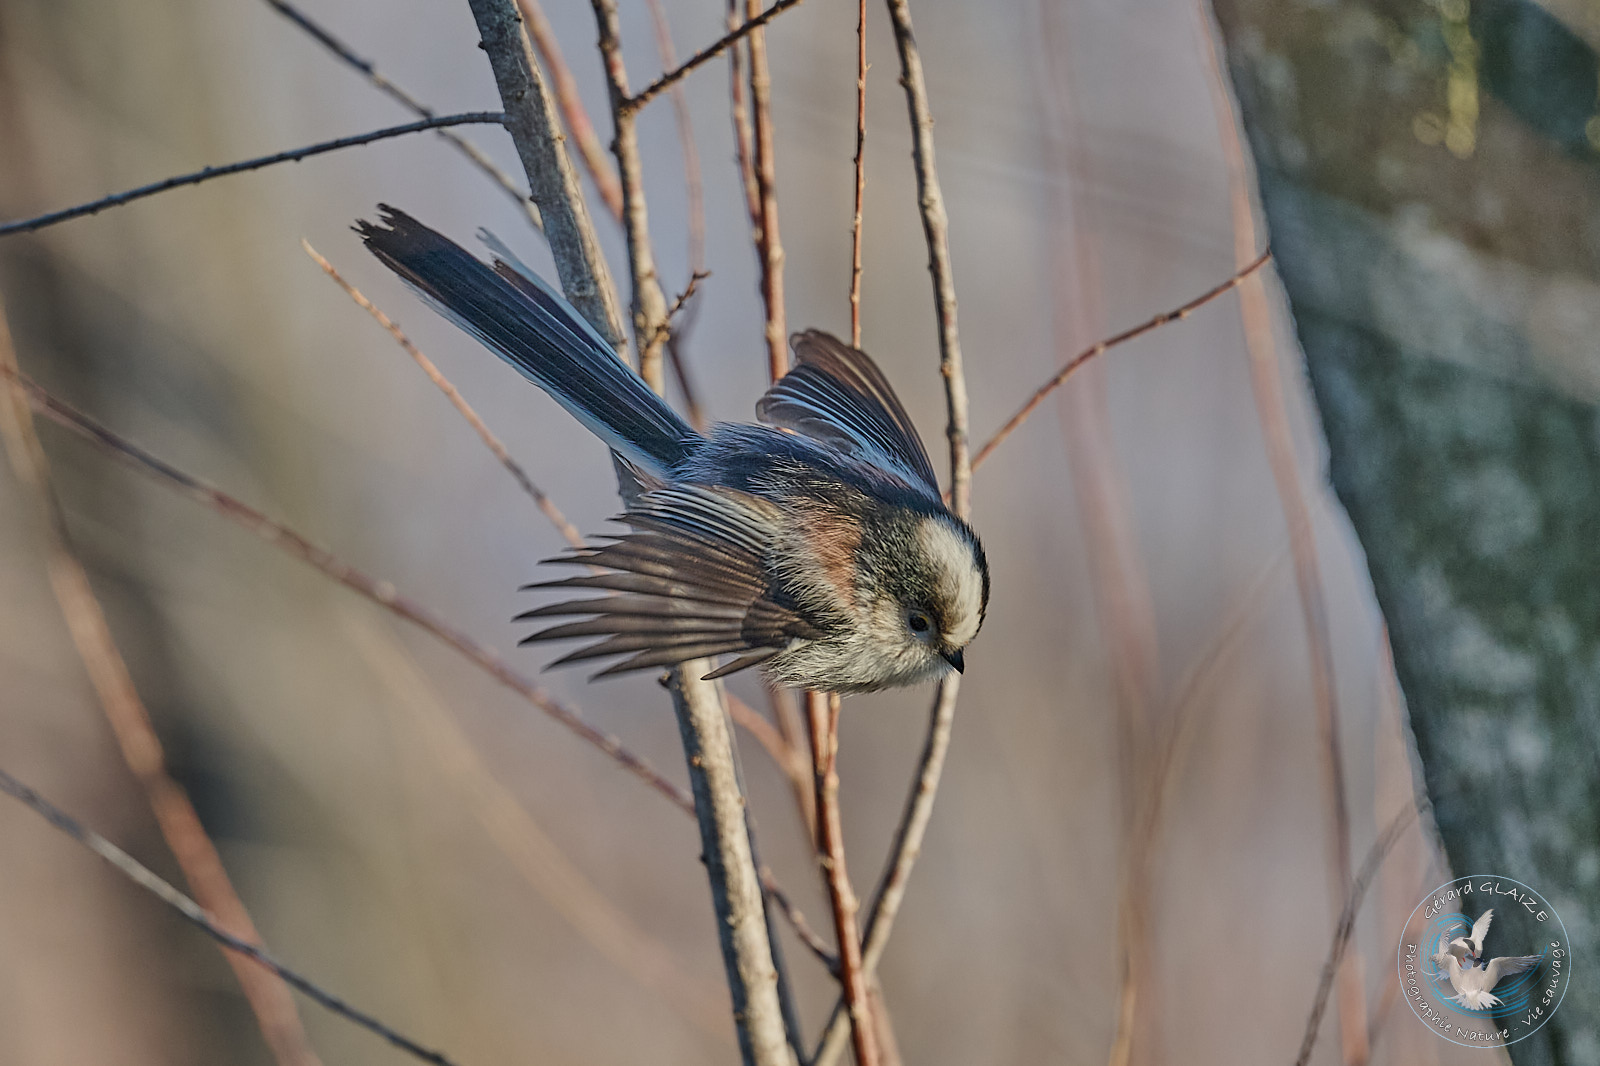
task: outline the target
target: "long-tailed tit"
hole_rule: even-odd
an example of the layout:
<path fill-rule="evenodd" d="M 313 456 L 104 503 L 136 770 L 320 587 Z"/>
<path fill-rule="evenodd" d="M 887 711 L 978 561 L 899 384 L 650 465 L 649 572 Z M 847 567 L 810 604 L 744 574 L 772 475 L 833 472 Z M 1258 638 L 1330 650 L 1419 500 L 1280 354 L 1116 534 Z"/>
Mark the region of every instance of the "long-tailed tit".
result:
<path fill-rule="evenodd" d="M 797 365 L 756 404 L 760 424 L 720 424 L 703 437 L 654 394 L 568 302 L 506 253 L 491 266 L 399 210 L 380 205 L 382 223 L 362 222 L 356 227 L 370 250 L 436 307 L 547 393 L 613 450 L 639 483 L 620 519 L 633 531 L 548 561 L 597 567 L 597 571 L 531 587 L 605 590 L 611 594 L 542 606 L 518 618 L 581 617 L 538 632 L 527 640 L 604 637 L 555 661 L 565 663 L 625 654 L 602 675 L 663 666 L 705 657 L 736 656 L 707 677 L 719 677 L 758 664 L 776 684 L 860 693 L 912 684 L 964 667 L 963 650 L 984 622 L 990 578 L 982 546 L 971 528 L 943 505 L 932 466 L 914 427 L 885 377 L 866 355 L 825 333 L 810 330 L 791 338 Z"/>

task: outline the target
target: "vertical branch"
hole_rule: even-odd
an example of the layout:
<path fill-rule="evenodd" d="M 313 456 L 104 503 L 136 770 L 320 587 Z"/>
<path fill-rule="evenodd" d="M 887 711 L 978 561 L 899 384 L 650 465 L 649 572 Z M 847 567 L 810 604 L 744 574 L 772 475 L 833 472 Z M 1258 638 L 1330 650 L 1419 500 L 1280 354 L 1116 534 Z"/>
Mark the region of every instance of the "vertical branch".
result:
<path fill-rule="evenodd" d="M 754 166 L 754 136 L 745 97 L 745 86 L 740 59 L 744 45 L 737 41 L 728 49 L 729 65 L 730 116 L 733 128 L 735 155 L 753 234 L 758 233 L 760 221 L 760 193 Z M 739 0 L 729 0 L 726 23 L 730 33 L 738 29 L 744 22 Z"/>
<path fill-rule="evenodd" d="M 579 186 L 577 175 L 563 146 L 553 102 L 534 59 L 512 0 L 469 0 L 506 112 L 506 123 L 530 184 L 531 196 L 540 209 L 559 278 L 566 297 L 619 352 L 625 349 L 624 332 L 615 290 Z"/>
<path fill-rule="evenodd" d="M 687 226 L 687 246 L 690 280 L 705 273 L 705 222 L 704 193 L 700 160 L 694 136 L 692 117 L 684 89 L 680 83 L 673 85 L 670 91 L 683 162 L 688 213 Z M 686 413 L 691 424 L 701 431 L 706 431 L 708 422 L 701 408 L 681 350 L 682 339 L 689 334 L 701 303 L 695 302 L 685 310 L 681 326 L 667 330 L 665 341 L 667 356 L 683 397 Z M 648 7 L 654 25 L 657 47 L 664 69 L 671 70 L 678 66 L 670 25 L 661 0 L 648 0 Z"/>
<path fill-rule="evenodd" d="M 189 798 L 167 772 L 163 749 L 83 567 L 73 551 L 62 510 L 51 483 L 49 464 L 35 431 L 28 398 L 18 378 L 18 364 L 4 312 L 0 308 L 0 370 L 5 371 L 0 406 L 0 436 L 20 481 L 34 493 L 47 526 L 50 581 L 73 639 L 125 761 L 145 793 L 162 834 L 202 907 L 232 936 L 251 945 L 261 940 Z M 310 1045 L 286 983 L 279 976 L 258 967 L 247 957 L 223 950 L 278 1066 L 321 1066 Z"/>
<path fill-rule="evenodd" d="M 742 1055 L 747 1066 L 794 1066 L 785 1005 L 787 987 L 774 946 L 752 842 L 729 717 L 717 684 L 702 679 L 711 667 L 709 660 L 695 660 L 673 668 L 668 677 L 686 756 Z M 615 128 L 613 147 L 623 191 L 623 217 L 630 258 L 633 318 L 643 378 L 658 393 L 665 391 L 660 354 L 669 314 L 654 267 L 635 123 L 637 113 L 628 107 L 629 93 L 621 47 L 616 0 L 593 0 Z"/>
<path fill-rule="evenodd" d="M 575 79 L 561 49 L 553 29 L 537 0 L 516 0 L 527 33 L 549 75 L 566 128 L 602 201 L 611 215 L 620 221 L 623 209 L 623 197 L 620 183 L 585 108 Z"/>
<path fill-rule="evenodd" d="M 612 149 L 617 161 L 623 199 L 623 218 L 630 264 L 632 296 L 631 304 L 635 341 L 639 352 L 641 377 L 658 393 L 665 391 L 661 358 L 667 323 L 667 304 L 658 277 L 648 230 L 648 219 L 636 130 L 637 112 L 627 106 L 629 93 L 619 34 L 619 16 L 614 0 L 594 0 L 593 5 L 599 27 L 599 46 L 606 74 L 615 130 Z"/>
<path fill-rule="evenodd" d="M 970 515 L 970 467 L 967 393 L 957 326 L 957 304 L 948 242 L 948 221 L 935 163 L 932 118 L 920 55 L 915 40 L 908 0 L 888 0 L 913 134 L 913 159 L 916 173 L 920 211 L 929 252 L 929 268 L 933 284 L 939 332 L 940 369 L 945 385 L 947 411 L 947 434 L 951 464 L 950 498 L 953 510 L 964 519 Z"/>
<path fill-rule="evenodd" d="M 758 250 L 761 262 L 761 290 L 766 312 L 765 330 L 771 379 L 775 381 L 787 370 L 789 364 L 783 279 L 784 255 L 779 232 L 778 211 L 775 187 L 776 175 L 774 132 L 770 108 L 770 75 L 765 44 L 765 28 L 757 28 L 749 33 L 750 84 L 754 139 L 754 167 L 758 197 Z M 753 18 L 761 13 L 760 0 L 746 0 L 746 18 Z"/>
<path fill-rule="evenodd" d="M 806 706 L 812 755 L 817 816 L 817 851 L 831 903 L 839 949 L 839 977 L 850 1017 L 853 1046 L 858 1066 L 878 1066 L 878 1048 L 867 980 L 862 970 L 862 955 L 857 918 L 858 903 L 847 874 L 839 801 L 837 765 L 840 698 L 836 693 L 807 692 Z"/>
<path fill-rule="evenodd" d="M 866 76 L 868 68 L 865 34 L 866 0 L 858 0 L 857 109 L 856 144 L 854 160 L 855 187 L 854 210 L 852 224 L 852 262 L 850 287 L 851 329 L 852 346 L 859 348 L 861 344 L 862 237 L 865 178 L 864 150 L 866 129 Z"/>
<path fill-rule="evenodd" d="M 1257 272 L 1240 283 L 1240 309 L 1248 357 L 1252 391 L 1266 451 L 1287 528 L 1308 651 L 1314 709 L 1321 751 L 1322 783 L 1328 819 L 1326 839 L 1330 902 L 1336 921 L 1352 885 L 1350 818 L 1342 751 L 1340 718 L 1327 611 L 1313 528 L 1297 466 L 1263 276 Z M 1207 10 L 1199 9 L 1201 40 L 1206 59 L 1216 124 L 1228 167 L 1236 262 L 1241 266 L 1255 257 L 1256 227 L 1250 190 L 1252 183 Z M 1355 955 L 1340 954 L 1336 1004 L 1340 1021 L 1341 1049 L 1346 1066 L 1362 1066 L 1369 1058 L 1364 986 Z"/>

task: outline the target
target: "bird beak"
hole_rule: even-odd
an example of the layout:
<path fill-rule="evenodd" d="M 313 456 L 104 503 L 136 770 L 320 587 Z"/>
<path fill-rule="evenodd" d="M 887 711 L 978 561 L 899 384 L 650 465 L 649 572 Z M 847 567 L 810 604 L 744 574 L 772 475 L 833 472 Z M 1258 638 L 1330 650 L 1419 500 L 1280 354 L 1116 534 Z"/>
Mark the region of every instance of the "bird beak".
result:
<path fill-rule="evenodd" d="M 941 656 L 953 667 L 957 673 L 964 673 L 964 655 L 961 649 L 941 653 Z"/>

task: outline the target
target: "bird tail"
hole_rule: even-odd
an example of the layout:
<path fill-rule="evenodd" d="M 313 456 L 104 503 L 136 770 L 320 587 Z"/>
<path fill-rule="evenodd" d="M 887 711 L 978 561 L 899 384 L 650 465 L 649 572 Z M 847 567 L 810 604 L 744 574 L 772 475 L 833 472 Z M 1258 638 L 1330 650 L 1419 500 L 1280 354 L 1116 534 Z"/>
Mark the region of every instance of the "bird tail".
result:
<path fill-rule="evenodd" d="M 1500 998 L 1486 991 L 1472 990 L 1467 990 L 1452 998 L 1467 1008 L 1477 1010 L 1483 1010 L 1498 1006 L 1502 1002 Z"/>
<path fill-rule="evenodd" d="M 542 389 L 620 455 L 649 472 L 663 477 L 690 455 L 702 439 L 618 357 L 613 349 L 563 297 L 526 269 L 498 256 L 492 268 L 453 242 L 399 210 L 380 203 L 381 223 L 360 220 L 355 228 L 370 251 L 441 312 Z"/>

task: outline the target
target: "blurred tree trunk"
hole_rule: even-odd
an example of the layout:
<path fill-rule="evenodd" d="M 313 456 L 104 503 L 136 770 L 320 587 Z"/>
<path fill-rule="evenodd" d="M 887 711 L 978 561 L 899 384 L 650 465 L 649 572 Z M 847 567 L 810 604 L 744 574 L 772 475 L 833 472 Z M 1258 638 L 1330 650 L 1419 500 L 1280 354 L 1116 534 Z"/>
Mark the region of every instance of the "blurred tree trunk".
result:
<path fill-rule="evenodd" d="M 1593 962 L 1600 945 L 1600 666 L 1600 190 L 1596 53 L 1548 11 L 1521 0 L 1216 0 L 1230 71 L 1257 166 L 1262 200 L 1328 442 L 1332 480 L 1360 538 L 1386 620 L 1439 833 L 1456 873 L 1496 872 L 1527 882 L 1561 908 L 1577 962 L 1569 994 L 1549 1025 L 1510 1050 L 1519 1065 L 1600 1062 L 1600 985 Z M 1501 908 L 1494 952 L 1530 952 L 1538 937 L 1530 917 Z"/>

